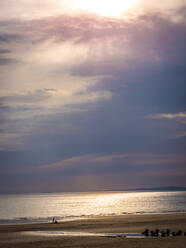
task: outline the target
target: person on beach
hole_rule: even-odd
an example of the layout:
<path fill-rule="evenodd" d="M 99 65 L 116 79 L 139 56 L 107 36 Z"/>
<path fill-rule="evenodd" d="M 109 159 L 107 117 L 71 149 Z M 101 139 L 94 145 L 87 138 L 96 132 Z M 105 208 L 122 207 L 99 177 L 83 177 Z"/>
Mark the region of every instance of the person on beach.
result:
<path fill-rule="evenodd" d="M 53 217 L 52 222 L 54 224 L 58 224 L 58 221 L 54 219 L 56 218 Z"/>

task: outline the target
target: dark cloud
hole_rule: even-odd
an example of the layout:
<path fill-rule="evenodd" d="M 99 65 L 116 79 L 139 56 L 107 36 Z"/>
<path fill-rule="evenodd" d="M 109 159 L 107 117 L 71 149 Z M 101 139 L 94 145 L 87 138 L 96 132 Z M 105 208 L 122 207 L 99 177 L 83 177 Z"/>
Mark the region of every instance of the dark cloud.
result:
<path fill-rule="evenodd" d="M 116 42 L 111 45 L 116 45 L 122 55 L 122 45 L 123 49 L 127 45 L 136 52 L 140 51 L 144 53 L 147 58 L 153 51 L 168 63 L 170 59 L 175 61 L 185 62 L 185 51 L 184 47 L 186 40 L 186 24 L 185 20 L 177 23 L 172 21 L 169 16 L 164 16 L 158 12 L 156 13 L 145 14 L 129 21 L 120 19 L 119 20 L 110 18 L 98 17 L 95 15 L 64 15 L 56 17 L 51 17 L 39 20 L 28 22 L 22 26 L 26 35 L 30 38 L 39 42 L 42 40 L 53 39 L 53 41 L 58 42 L 72 41 L 75 43 L 81 43 L 85 44 L 91 42 L 102 42 L 106 44 L 108 40 Z M 144 59 L 140 55 L 140 59 Z"/>
<path fill-rule="evenodd" d="M 0 49 L 0 54 L 6 54 L 11 52 L 11 50 L 5 49 Z"/>
<path fill-rule="evenodd" d="M 0 65 L 6 65 L 11 64 L 18 63 L 18 60 L 10 58 L 0 58 Z"/>
<path fill-rule="evenodd" d="M 0 43 L 8 43 L 14 41 L 19 40 L 20 36 L 17 34 L 2 33 L 0 33 Z M 12 27 L 14 27 L 14 24 L 12 24 Z"/>
<path fill-rule="evenodd" d="M 0 65 L 6 65 L 11 64 L 18 63 L 18 60 L 17 59 L 5 57 L 8 53 L 8 56 L 11 52 L 11 50 L 7 49 L 0 49 Z"/>
<path fill-rule="evenodd" d="M 85 65 L 86 64 L 81 64 L 72 68 L 72 74 L 88 77 L 86 76 L 107 75 L 112 77 L 104 79 L 98 84 L 94 86 L 91 90 L 96 90 L 107 89 L 120 96 L 120 104 L 129 104 L 146 107 L 149 106 L 153 106 L 154 111 L 184 111 L 186 107 L 185 95 L 186 61 L 185 62 L 186 54 L 185 46 L 186 40 L 186 22 L 176 23 L 172 22 L 169 18 L 156 14 L 157 15 L 144 15 L 135 22 L 135 21 L 131 24 L 126 23 L 119 26 L 120 31 L 119 34 L 118 41 L 115 45 L 120 51 L 120 56 L 123 50 L 123 57 L 115 58 L 99 64 L 95 61 L 91 61 Z M 130 48 L 133 52 L 132 57 L 125 59 L 125 50 L 126 42 L 122 42 L 123 35 L 127 41 L 127 45 L 130 44 Z M 113 35 L 118 34 L 113 29 Z M 139 53 L 141 57 L 137 57 Z"/>

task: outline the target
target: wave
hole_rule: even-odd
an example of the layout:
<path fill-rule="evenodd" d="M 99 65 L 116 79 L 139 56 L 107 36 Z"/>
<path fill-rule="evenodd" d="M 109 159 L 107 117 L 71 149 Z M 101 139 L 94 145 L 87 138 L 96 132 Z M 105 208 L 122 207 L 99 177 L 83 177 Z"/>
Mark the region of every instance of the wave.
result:
<path fill-rule="evenodd" d="M 59 216 L 46 217 L 44 218 L 38 217 L 32 218 L 34 217 L 24 217 L 16 218 L 4 219 L 0 219 L 0 223 L 1 225 L 4 224 L 6 225 L 11 224 L 22 224 L 41 223 L 48 223 L 52 222 L 53 217 L 54 218 L 58 221 L 60 222 L 65 221 L 70 221 L 84 218 L 97 217 L 113 216 L 122 215 L 130 215 L 135 214 L 139 215 L 148 214 L 160 214 L 179 213 L 186 213 L 186 210 L 174 210 L 172 211 L 163 211 L 159 212 L 155 211 L 149 211 L 147 212 L 143 211 L 131 212 L 124 212 L 117 214 L 119 213 L 102 214 L 96 215 L 92 214 L 88 215 L 82 215 L 76 216 L 78 215 Z"/>

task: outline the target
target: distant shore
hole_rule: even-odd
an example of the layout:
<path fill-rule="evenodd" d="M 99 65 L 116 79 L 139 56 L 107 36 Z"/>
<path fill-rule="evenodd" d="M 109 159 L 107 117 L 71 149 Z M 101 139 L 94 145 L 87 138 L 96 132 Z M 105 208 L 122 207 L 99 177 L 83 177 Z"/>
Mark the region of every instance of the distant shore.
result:
<path fill-rule="evenodd" d="M 148 248 L 146 247 L 185 248 L 186 246 L 186 236 L 174 237 L 168 237 L 164 238 L 160 237 L 156 238 L 133 239 L 128 239 L 121 237 L 117 237 L 113 238 L 109 237 L 77 237 L 48 235 L 32 235 L 32 233 L 39 231 L 50 231 L 51 234 L 54 231 L 79 232 L 100 233 L 141 233 L 147 228 L 153 230 L 157 229 L 164 230 L 169 229 L 173 231 L 182 230 L 186 232 L 186 213 L 176 213 L 172 214 L 149 214 L 113 216 L 101 217 L 92 218 L 93 217 L 70 221 L 61 222 L 57 224 L 47 223 L 28 224 L 10 225 L 0 225 L 0 248 L 29 248 L 36 247 L 38 248 L 43 247 L 48 248 L 67 247 L 72 248 L 84 247 L 101 248 L 126 247 L 130 248 L 139 247 Z"/>

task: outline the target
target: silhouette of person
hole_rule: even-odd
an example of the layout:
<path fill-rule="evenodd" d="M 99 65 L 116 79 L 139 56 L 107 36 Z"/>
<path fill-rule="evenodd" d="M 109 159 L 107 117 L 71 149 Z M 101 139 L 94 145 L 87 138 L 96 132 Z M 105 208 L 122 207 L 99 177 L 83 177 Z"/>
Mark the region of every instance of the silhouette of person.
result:
<path fill-rule="evenodd" d="M 168 237 L 170 236 L 170 229 L 167 229 L 165 233 L 165 236 Z"/>
<path fill-rule="evenodd" d="M 178 232 L 172 232 L 172 236 L 181 236 L 182 232 L 180 229 Z"/>
<path fill-rule="evenodd" d="M 142 235 L 146 236 L 147 238 L 149 235 L 149 229 L 146 229 L 143 233 L 142 231 Z"/>
<path fill-rule="evenodd" d="M 159 229 L 154 230 L 156 231 L 151 231 L 151 237 L 158 237 L 159 235 Z"/>

